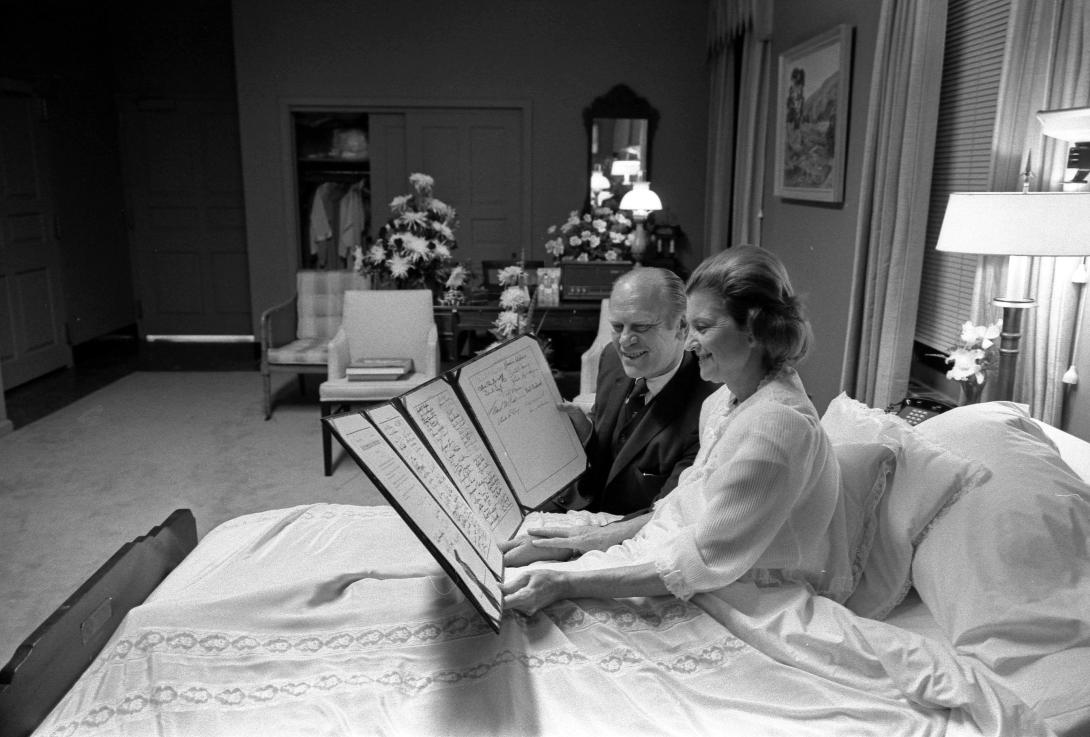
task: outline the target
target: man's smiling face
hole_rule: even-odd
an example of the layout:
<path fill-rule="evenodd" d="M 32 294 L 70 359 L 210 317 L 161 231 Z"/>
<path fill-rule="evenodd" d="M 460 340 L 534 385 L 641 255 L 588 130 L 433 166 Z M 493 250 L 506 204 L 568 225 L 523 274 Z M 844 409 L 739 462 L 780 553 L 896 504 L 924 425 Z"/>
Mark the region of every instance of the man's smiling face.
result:
<path fill-rule="evenodd" d="M 684 349 L 686 331 L 683 317 L 670 318 L 668 305 L 659 290 L 643 285 L 626 284 L 616 287 L 610 297 L 608 318 L 612 331 L 611 339 L 618 351 L 626 374 L 632 378 L 651 378 L 666 373 L 679 361 Z"/>

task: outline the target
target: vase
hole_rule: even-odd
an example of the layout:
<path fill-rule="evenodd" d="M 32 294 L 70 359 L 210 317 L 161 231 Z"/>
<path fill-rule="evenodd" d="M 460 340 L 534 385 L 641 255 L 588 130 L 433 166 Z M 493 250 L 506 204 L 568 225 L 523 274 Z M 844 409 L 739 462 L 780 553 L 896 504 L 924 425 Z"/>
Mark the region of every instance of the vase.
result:
<path fill-rule="evenodd" d="M 974 380 L 961 381 L 962 405 L 976 404 L 980 402 L 985 384 Z"/>

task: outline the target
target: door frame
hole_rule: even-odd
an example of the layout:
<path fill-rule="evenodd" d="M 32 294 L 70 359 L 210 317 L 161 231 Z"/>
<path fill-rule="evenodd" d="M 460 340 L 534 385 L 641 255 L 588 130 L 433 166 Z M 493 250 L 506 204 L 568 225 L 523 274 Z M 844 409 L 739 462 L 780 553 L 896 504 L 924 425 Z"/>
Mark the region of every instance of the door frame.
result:
<path fill-rule="evenodd" d="M 518 109 L 521 113 L 523 124 L 522 129 L 521 154 L 524 168 L 519 199 L 522 216 L 519 237 L 523 243 L 531 242 L 532 226 L 532 102 L 525 99 L 497 100 L 426 100 L 348 97 L 287 97 L 278 99 L 279 106 L 283 211 L 285 219 L 283 232 L 290 235 L 289 250 L 293 262 L 297 264 L 300 245 L 295 242 L 301 226 L 296 204 L 299 196 L 296 183 L 294 153 L 295 149 L 293 113 L 319 112 L 332 109 L 348 112 L 393 114 L 431 109 L 451 109 L 455 110 L 474 109 Z"/>

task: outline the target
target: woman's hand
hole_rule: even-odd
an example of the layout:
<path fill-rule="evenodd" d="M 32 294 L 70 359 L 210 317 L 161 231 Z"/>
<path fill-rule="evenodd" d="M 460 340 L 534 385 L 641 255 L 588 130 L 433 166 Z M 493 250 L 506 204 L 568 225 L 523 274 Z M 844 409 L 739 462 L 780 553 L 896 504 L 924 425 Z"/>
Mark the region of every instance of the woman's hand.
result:
<path fill-rule="evenodd" d="M 575 554 L 575 550 L 568 547 L 557 547 L 547 548 L 534 545 L 535 537 L 531 534 L 523 534 L 509 540 L 499 542 L 498 547 L 504 554 L 503 558 L 505 567 L 517 567 L 526 565 L 533 562 L 547 560 L 568 560 Z M 567 533 L 571 528 L 542 528 L 532 533 L 547 532 L 562 534 Z"/>
<path fill-rule="evenodd" d="M 519 572 L 510 580 L 505 580 L 502 586 L 505 610 L 516 610 L 530 616 L 534 615 L 544 607 L 561 599 L 568 598 L 568 572 L 544 569 L 538 569 L 525 572 Z"/>

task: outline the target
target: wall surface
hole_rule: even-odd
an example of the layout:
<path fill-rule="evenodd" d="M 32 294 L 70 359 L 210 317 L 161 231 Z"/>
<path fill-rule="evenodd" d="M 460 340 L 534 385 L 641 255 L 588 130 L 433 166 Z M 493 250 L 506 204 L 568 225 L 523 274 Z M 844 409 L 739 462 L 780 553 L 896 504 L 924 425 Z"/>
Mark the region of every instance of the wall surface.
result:
<path fill-rule="evenodd" d="M 46 100 L 50 173 L 56 216 L 57 241 L 60 248 L 70 343 L 77 344 L 133 323 L 135 318 L 132 281 L 125 225 L 116 118 L 112 94 L 112 68 L 107 11 L 99 6 L 46 0 L 35 3 L 5 4 L 0 31 L 0 76 L 27 82 Z"/>
<path fill-rule="evenodd" d="M 673 209 L 699 255 L 702 242 L 707 113 L 706 4 L 698 1 L 612 0 L 590 3 L 573 0 L 478 0 L 468 3 L 422 0 L 392 3 L 326 0 L 320 3 L 299 3 L 288 0 L 233 0 L 234 33 L 246 201 L 253 318 L 292 292 L 297 262 L 295 236 L 285 218 L 284 150 L 280 100 L 289 98 L 424 102 L 479 101 L 527 102 L 530 107 L 531 243 L 524 244 L 527 257 L 543 257 L 547 226 L 563 221 L 568 211 L 581 205 L 586 189 L 587 140 L 581 110 L 617 83 L 626 83 L 658 109 L 661 115 L 652 150 L 653 185 L 668 207 Z"/>
<path fill-rule="evenodd" d="M 774 136 L 770 135 L 766 159 L 769 175 L 766 181 L 761 245 L 777 253 L 785 262 L 797 291 L 804 295 L 815 334 L 815 347 L 799 372 L 820 412 L 841 390 L 842 361 L 846 345 L 855 248 L 854 244 L 859 213 L 860 182 L 871 76 L 881 3 L 828 0 L 818 3 L 801 0 L 775 0 L 772 58 L 775 70 L 781 53 L 843 23 L 854 28 L 850 107 L 847 134 L 844 202 L 837 205 L 773 197 Z M 776 111 L 781 102 L 774 91 L 771 96 L 770 122 L 776 120 Z"/>

